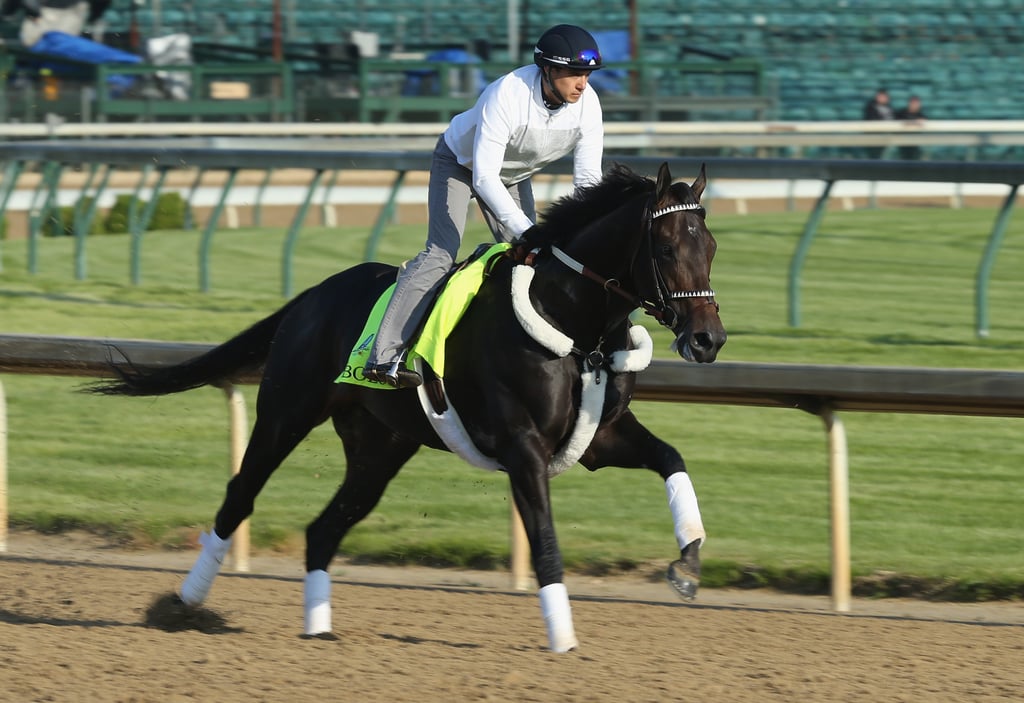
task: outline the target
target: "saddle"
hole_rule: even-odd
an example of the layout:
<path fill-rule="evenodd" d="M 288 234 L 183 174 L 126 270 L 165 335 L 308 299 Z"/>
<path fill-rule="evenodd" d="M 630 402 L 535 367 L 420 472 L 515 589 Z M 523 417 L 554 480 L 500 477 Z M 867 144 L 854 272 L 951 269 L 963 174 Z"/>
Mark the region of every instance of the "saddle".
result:
<path fill-rule="evenodd" d="M 424 383 L 437 412 L 443 412 L 446 408 L 443 392 L 440 387 L 440 378 L 444 376 L 445 360 L 445 341 L 465 312 L 495 262 L 501 257 L 509 255 L 513 248 L 507 243 L 485 244 L 478 246 L 470 256 L 454 265 L 446 275 L 413 338 L 407 360 L 410 365 L 418 358 L 423 360 Z M 394 389 L 387 384 L 367 379 L 363 373 L 369 353 L 382 318 L 395 288 L 393 283 L 381 295 L 373 306 L 362 331 L 340 375 L 335 379 L 335 383 L 347 383 L 377 389 Z"/>

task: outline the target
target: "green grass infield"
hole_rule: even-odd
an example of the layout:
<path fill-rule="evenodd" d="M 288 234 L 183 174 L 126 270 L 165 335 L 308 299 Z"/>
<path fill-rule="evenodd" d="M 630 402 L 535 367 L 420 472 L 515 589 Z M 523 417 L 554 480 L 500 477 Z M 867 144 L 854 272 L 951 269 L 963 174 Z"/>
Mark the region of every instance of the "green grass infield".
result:
<path fill-rule="evenodd" d="M 738 361 L 1020 370 L 1024 356 L 1024 224 L 1011 223 L 992 274 L 989 291 L 990 337 L 975 335 L 975 278 L 997 212 L 990 209 L 893 209 L 828 213 L 805 262 L 800 328 L 787 325 L 787 274 L 807 213 L 716 216 L 713 206 L 708 222 L 720 245 L 712 276 L 729 338 L 719 359 Z M 7 374 L 1 378 L 8 402 L 10 511 L 14 526 L 45 531 L 84 527 L 127 545 L 181 547 L 211 525 L 228 473 L 227 415 L 223 393 L 210 387 L 175 396 L 143 399 L 98 397 L 75 392 L 85 379 Z M 850 458 L 852 557 L 857 593 L 973 600 L 1024 597 L 1024 522 L 1020 419 L 845 412 Z M 130 284 L 130 239 L 124 235 L 93 236 L 85 244 L 86 279 L 76 280 L 74 238 L 41 239 L 34 273 L 28 273 L 29 244 L 23 240 L 0 241 L 0 332 L 220 343 L 283 304 L 281 272 L 285 235 L 279 228 L 216 231 L 210 249 L 209 292 L 199 292 L 199 232 L 148 232 L 141 243 L 141 285 Z M 709 539 L 705 551 L 705 585 L 777 586 L 796 591 L 827 593 L 830 561 L 826 438 L 819 419 L 795 410 L 638 402 L 634 408 L 643 422 L 683 453 L 696 486 Z M 424 449 L 398 475 L 377 510 L 351 533 L 341 550 L 354 558 L 439 565 L 504 567 L 509 553 L 509 494 L 506 479 L 467 466 L 449 454 Z M 608 468 L 592 474 L 577 466 L 552 483 L 554 518 L 568 567 L 583 570 L 660 569 L 677 554 L 663 484 L 652 472 Z M 300 551 L 305 527 L 325 505 L 344 476 L 341 443 L 328 427 L 320 427 L 279 469 L 257 501 L 252 527 L 256 548 Z M 296 291 L 359 261 L 366 245 L 366 228 L 308 227 L 299 235 L 293 270 Z M 414 255 L 422 244 L 423 227 L 394 225 L 385 233 L 377 258 L 395 263 Z M 463 253 L 488 236 L 478 217 L 467 233 Z M 671 358 L 668 335 L 649 324 L 659 357 Z M 244 388 L 249 409 L 255 411 L 255 387 Z"/>

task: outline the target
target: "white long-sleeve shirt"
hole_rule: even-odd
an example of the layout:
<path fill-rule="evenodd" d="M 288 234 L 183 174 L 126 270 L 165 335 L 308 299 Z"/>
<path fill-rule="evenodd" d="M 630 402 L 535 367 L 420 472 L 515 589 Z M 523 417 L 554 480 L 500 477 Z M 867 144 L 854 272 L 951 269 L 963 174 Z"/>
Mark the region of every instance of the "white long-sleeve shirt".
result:
<path fill-rule="evenodd" d="M 514 70 L 489 85 L 472 108 L 455 116 L 443 136 L 461 164 L 473 171 L 473 188 L 506 230 L 516 237 L 534 224 L 516 204 L 506 188 L 530 177 L 548 164 L 574 151 L 574 186 L 579 187 L 599 182 L 602 175 L 601 166 L 603 151 L 603 116 L 597 92 L 588 84 L 579 100 L 551 111 L 544 105 L 540 69 L 533 64 Z"/>

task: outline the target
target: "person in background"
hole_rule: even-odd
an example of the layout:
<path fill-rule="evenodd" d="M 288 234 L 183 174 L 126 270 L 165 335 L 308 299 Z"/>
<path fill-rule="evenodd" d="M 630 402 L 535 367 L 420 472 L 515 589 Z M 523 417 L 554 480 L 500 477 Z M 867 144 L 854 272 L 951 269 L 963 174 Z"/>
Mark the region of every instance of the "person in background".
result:
<path fill-rule="evenodd" d="M 141 63 L 141 57 L 113 48 L 81 36 L 86 26 L 97 24 L 113 0 L 1 0 L 0 15 L 7 19 L 14 18 L 20 10 L 24 13 L 18 38 L 25 48 L 37 53 L 67 58 L 90 63 Z"/>
<path fill-rule="evenodd" d="M 603 114 L 597 93 L 589 84 L 590 73 L 603 67 L 599 47 L 591 34 L 578 26 L 562 24 L 545 31 L 534 48 L 534 64 L 517 68 L 488 85 L 472 108 L 455 116 L 438 141 L 433 155 L 428 188 L 428 228 L 425 248 L 401 271 L 363 371 L 368 379 L 401 388 L 421 385 L 421 375 L 406 366 L 404 357 L 442 279 L 455 260 L 464 232 L 469 202 L 475 196 L 496 241 L 512 242 L 534 225 L 536 216 L 531 177 L 546 165 L 572 152 L 574 156 L 574 184 L 577 188 L 597 183 L 602 177 L 603 137 Z"/>
<path fill-rule="evenodd" d="M 884 88 L 879 88 L 874 95 L 865 105 L 863 109 L 863 118 L 865 121 L 880 120 L 892 120 L 894 116 L 893 110 L 890 103 L 890 97 L 888 91 Z M 875 159 L 881 158 L 886 148 L 879 146 L 866 148 L 867 157 Z"/>
<path fill-rule="evenodd" d="M 894 115 L 895 119 L 917 125 L 921 124 L 927 117 L 924 112 L 920 96 L 912 95 L 909 99 L 906 106 L 895 111 Z M 916 145 L 904 145 L 899 147 L 899 155 L 901 159 L 910 160 L 916 160 L 921 158 L 922 151 L 920 147 Z"/>
<path fill-rule="evenodd" d="M 54 31 L 73 36 L 80 35 L 87 23 L 93 22 L 100 17 L 110 4 L 109 0 L 93 5 L 83 0 L 4 0 L 1 14 L 12 17 L 20 8 L 25 12 L 19 34 L 19 39 L 25 48 L 33 48 L 47 32 Z"/>

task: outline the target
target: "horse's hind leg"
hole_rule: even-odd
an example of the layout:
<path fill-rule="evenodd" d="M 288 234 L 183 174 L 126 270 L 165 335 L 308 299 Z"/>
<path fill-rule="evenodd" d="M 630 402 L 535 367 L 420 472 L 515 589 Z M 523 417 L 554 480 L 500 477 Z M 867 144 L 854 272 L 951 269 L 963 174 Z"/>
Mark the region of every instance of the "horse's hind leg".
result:
<path fill-rule="evenodd" d="M 200 535 L 201 551 L 180 589 L 181 600 L 188 605 L 197 605 L 205 601 L 230 546 L 231 537 L 242 521 L 252 514 L 255 499 L 273 472 L 317 423 L 314 419 L 303 421 L 298 416 L 287 413 L 273 413 L 269 415 L 258 416 L 238 474 L 229 481 L 224 500 L 217 514 L 213 531 Z"/>
<path fill-rule="evenodd" d="M 399 436 L 361 408 L 353 412 L 335 416 L 334 426 L 344 445 L 347 465 L 345 480 L 331 501 L 317 518 L 306 528 L 306 575 L 304 591 L 305 635 L 322 635 L 331 632 L 330 579 L 327 569 L 346 533 L 375 508 L 390 481 L 419 448 L 419 444 Z"/>

